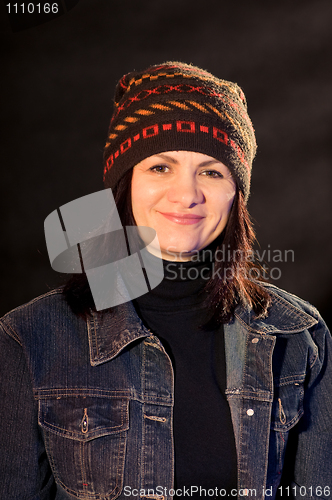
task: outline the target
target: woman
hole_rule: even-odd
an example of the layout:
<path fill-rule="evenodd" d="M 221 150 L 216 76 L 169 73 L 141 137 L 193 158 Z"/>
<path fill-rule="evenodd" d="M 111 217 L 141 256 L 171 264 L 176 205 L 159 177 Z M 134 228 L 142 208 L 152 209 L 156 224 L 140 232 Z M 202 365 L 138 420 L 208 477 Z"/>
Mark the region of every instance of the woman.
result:
<path fill-rule="evenodd" d="M 308 498 L 330 498 L 332 485 L 331 400 L 332 389 L 331 336 L 317 311 L 304 301 L 262 281 L 251 259 L 254 235 L 246 207 L 256 143 L 243 92 L 236 84 L 218 79 L 198 68 L 175 61 L 124 76 L 117 85 L 114 110 L 105 151 L 104 186 L 112 189 L 123 226 L 149 226 L 157 232 L 159 247 L 148 247 L 156 267 L 163 258 L 164 280 L 137 299 L 97 312 L 86 276 L 73 277 L 64 288 L 52 291 L 11 312 L 1 320 L 2 386 L 2 421 L 1 486 L 5 498 L 81 499 L 146 498 L 249 496 L 260 499 L 281 497 Z"/>

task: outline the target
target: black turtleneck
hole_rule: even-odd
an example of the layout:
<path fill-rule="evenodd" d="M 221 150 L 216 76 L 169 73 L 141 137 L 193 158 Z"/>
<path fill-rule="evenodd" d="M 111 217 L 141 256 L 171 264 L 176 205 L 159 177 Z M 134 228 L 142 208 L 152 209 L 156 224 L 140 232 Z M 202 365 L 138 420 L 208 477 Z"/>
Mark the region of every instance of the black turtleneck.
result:
<path fill-rule="evenodd" d="M 212 264 L 210 258 L 203 261 L 196 260 L 188 262 L 177 262 L 163 261 L 165 278 L 158 286 L 148 293 L 136 299 L 135 304 L 139 315 L 148 328 L 159 337 L 172 361 L 175 374 L 174 437 L 175 449 L 175 479 L 177 488 L 196 486 L 208 489 L 226 489 L 228 494 L 237 487 L 236 456 L 234 437 L 229 408 L 225 396 L 226 379 L 223 330 L 222 325 L 208 328 L 204 327 L 212 314 L 205 304 L 206 294 L 204 288 L 211 273 Z"/>

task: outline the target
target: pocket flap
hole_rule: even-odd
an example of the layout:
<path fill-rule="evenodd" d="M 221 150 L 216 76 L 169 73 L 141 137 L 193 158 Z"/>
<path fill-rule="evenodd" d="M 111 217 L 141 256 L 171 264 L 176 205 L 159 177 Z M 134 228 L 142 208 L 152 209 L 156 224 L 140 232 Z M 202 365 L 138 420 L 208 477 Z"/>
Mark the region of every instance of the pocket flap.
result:
<path fill-rule="evenodd" d="M 99 397 L 77 397 L 69 396 L 56 399 L 39 400 L 39 424 L 44 428 L 64 437 L 77 440 L 84 441 L 126 430 L 129 428 L 128 399 L 122 399 Z"/>

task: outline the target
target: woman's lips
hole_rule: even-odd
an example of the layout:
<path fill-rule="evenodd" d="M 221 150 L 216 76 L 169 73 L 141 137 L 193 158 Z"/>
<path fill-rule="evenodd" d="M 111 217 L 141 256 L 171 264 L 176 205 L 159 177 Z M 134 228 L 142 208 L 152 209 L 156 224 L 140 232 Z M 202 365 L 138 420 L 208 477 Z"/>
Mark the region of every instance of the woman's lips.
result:
<path fill-rule="evenodd" d="M 191 214 L 168 213 L 158 212 L 162 215 L 169 220 L 178 224 L 185 225 L 190 225 L 195 224 L 202 220 L 205 217 L 199 215 Z"/>

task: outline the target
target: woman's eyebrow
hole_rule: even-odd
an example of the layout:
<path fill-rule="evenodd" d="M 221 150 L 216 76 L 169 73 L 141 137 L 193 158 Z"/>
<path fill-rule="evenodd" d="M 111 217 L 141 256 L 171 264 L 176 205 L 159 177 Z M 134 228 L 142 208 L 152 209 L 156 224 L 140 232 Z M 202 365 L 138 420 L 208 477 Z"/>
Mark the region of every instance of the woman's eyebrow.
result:
<path fill-rule="evenodd" d="M 205 161 L 199 164 L 199 167 L 210 166 L 208 165 L 217 164 L 223 165 L 220 161 L 216 160 L 207 160 L 209 161 Z"/>
<path fill-rule="evenodd" d="M 166 161 L 176 164 L 180 163 L 174 158 L 170 156 L 163 153 L 159 153 L 161 154 L 157 154 L 156 156 L 161 158 L 165 160 Z"/>

